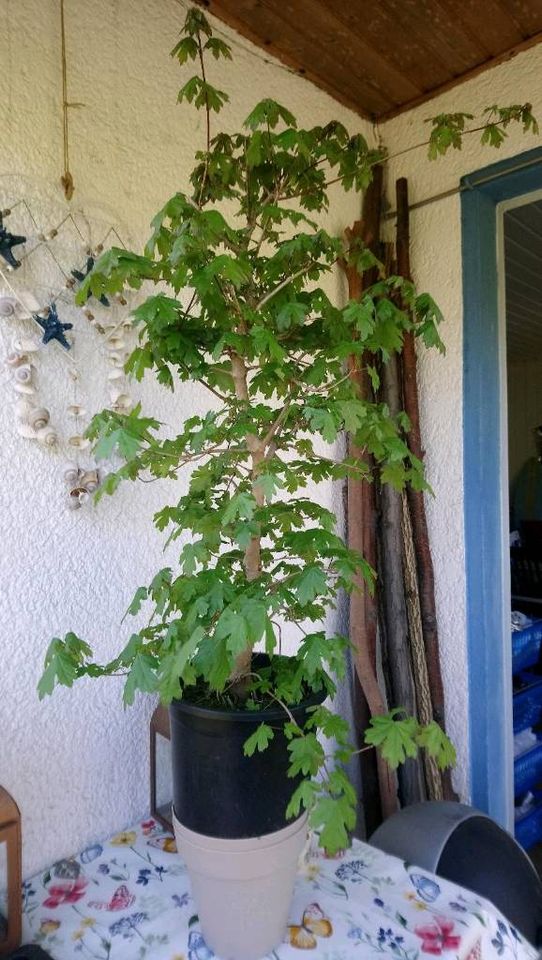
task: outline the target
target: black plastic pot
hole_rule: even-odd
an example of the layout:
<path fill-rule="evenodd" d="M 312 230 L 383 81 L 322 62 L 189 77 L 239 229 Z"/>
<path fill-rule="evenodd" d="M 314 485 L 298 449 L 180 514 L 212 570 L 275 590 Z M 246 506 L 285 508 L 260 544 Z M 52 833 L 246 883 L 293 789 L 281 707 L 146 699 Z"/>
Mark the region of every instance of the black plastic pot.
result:
<path fill-rule="evenodd" d="M 289 763 L 286 738 L 283 729 L 289 718 L 284 709 L 278 706 L 258 712 L 201 707 L 184 700 L 174 700 L 170 706 L 171 745 L 173 773 L 173 804 L 176 817 L 188 829 L 208 836 L 234 839 L 255 837 L 280 830 L 288 824 L 285 814 L 291 796 L 302 778 L 289 778 L 287 774 Z M 263 721 L 274 729 L 274 737 L 265 750 L 246 758 L 243 749 L 243 744 Z M 322 702 L 326 696 L 323 692 L 289 709 L 300 726 L 308 719 L 307 709 Z"/>

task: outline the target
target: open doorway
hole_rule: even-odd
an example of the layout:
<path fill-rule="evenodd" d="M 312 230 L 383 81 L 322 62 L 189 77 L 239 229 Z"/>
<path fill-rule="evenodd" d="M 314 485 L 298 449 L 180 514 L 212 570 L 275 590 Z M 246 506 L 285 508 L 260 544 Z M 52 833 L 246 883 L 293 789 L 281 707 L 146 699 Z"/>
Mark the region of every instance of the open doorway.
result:
<path fill-rule="evenodd" d="M 536 193 L 506 204 L 502 211 L 502 246 L 505 286 L 503 300 L 506 331 L 506 359 L 508 442 L 508 480 L 510 527 L 510 561 L 513 698 L 515 830 L 516 836 L 542 872 L 542 487 L 542 194 Z"/>

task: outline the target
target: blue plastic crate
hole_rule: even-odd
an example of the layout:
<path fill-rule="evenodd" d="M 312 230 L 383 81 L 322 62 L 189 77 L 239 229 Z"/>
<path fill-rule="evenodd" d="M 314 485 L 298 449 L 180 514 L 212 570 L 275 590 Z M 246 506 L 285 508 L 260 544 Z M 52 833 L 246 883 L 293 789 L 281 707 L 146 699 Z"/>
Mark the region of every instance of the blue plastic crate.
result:
<path fill-rule="evenodd" d="M 542 719 L 542 676 L 522 671 L 518 676 L 524 684 L 523 688 L 514 694 L 513 701 L 513 729 L 515 734 L 539 724 Z"/>
<path fill-rule="evenodd" d="M 513 673 L 517 673 L 537 664 L 539 660 L 542 641 L 542 620 L 537 620 L 530 626 L 522 630 L 516 631 L 512 631 L 512 665 Z"/>
<path fill-rule="evenodd" d="M 538 801 L 536 806 L 523 817 L 515 823 L 515 838 L 526 851 L 538 843 L 542 840 L 542 796 L 538 794 Z"/>
<path fill-rule="evenodd" d="M 539 740 L 538 745 L 516 758 L 514 762 L 514 781 L 515 797 L 521 797 L 539 783 L 542 783 L 542 741 Z"/>

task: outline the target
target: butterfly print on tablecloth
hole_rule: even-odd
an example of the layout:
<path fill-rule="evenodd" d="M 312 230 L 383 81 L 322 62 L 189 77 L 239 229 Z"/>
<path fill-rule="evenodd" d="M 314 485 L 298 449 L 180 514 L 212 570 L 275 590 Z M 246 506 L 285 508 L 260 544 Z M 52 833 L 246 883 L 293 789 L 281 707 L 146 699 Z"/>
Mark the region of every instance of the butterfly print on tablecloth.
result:
<path fill-rule="evenodd" d="M 174 838 L 168 835 L 153 837 L 147 840 L 147 845 L 166 853 L 177 853 L 177 846 Z"/>
<path fill-rule="evenodd" d="M 88 907 L 93 909 L 111 911 L 117 911 L 129 908 L 134 902 L 136 898 L 135 895 L 131 894 L 127 886 L 123 883 L 115 891 L 110 901 L 93 901 L 88 903 Z"/>
<path fill-rule="evenodd" d="M 188 960 L 210 960 L 215 957 L 215 955 L 206 944 L 201 932 L 193 930 L 189 932 L 188 947 Z"/>
<path fill-rule="evenodd" d="M 410 879 L 419 896 L 425 901 L 432 904 L 439 896 L 441 891 L 439 885 L 434 881 L 420 874 L 410 874 Z"/>
<path fill-rule="evenodd" d="M 331 922 L 324 914 L 318 903 L 311 903 L 304 912 L 301 923 L 297 925 L 293 924 L 288 926 L 288 935 L 291 946 L 301 949 L 314 949 L 317 945 L 317 938 L 329 938 L 333 932 L 333 928 Z"/>

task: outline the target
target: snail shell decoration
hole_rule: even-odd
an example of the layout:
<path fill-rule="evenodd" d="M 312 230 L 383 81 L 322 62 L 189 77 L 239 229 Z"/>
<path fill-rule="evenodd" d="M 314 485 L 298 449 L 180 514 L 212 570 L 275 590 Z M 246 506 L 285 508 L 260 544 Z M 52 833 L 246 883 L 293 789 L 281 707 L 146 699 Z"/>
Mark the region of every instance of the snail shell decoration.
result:
<path fill-rule="evenodd" d="M 69 442 L 70 446 L 76 449 L 83 450 L 87 448 L 90 444 L 90 440 L 82 435 L 74 435 L 69 438 Z"/>
<path fill-rule="evenodd" d="M 99 475 L 97 469 L 91 469 L 82 473 L 80 481 L 82 487 L 89 493 L 95 492 L 99 485 Z"/>
<path fill-rule="evenodd" d="M 64 470 L 64 478 L 69 488 L 68 499 L 68 505 L 71 510 L 79 509 L 85 503 L 89 501 L 90 495 L 98 489 L 100 482 L 100 478 L 99 471 L 95 468 L 83 470 L 74 463 L 68 463 Z"/>
<path fill-rule="evenodd" d="M 35 369 L 29 358 L 37 351 L 39 346 L 37 340 L 30 338 L 18 338 L 12 341 L 12 348 L 5 359 L 6 364 L 11 371 L 13 388 L 18 397 L 15 403 L 16 429 L 18 435 L 26 439 L 37 440 L 43 447 L 52 448 L 56 446 L 58 442 L 57 432 L 50 424 L 50 415 L 49 410 L 42 406 L 38 406 L 33 400 L 36 390 L 33 380 Z"/>
<path fill-rule="evenodd" d="M 34 367 L 28 362 L 28 358 L 24 355 L 18 355 L 10 354 L 8 358 L 8 365 L 12 367 L 13 371 L 13 383 L 15 391 L 20 394 L 27 395 L 32 395 L 36 392 L 33 383 L 33 379 Z"/>
<path fill-rule="evenodd" d="M 55 447 L 59 439 L 56 432 L 51 426 L 44 426 L 44 427 L 36 431 L 36 438 L 43 446 L 50 447 Z"/>
<path fill-rule="evenodd" d="M 0 319 L 7 319 L 15 316 L 17 311 L 17 302 L 16 298 L 0 289 Z"/>
<path fill-rule="evenodd" d="M 65 466 L 64 472 L 64 479 L 66 483 L 72 486 L 76 485 L 79 479 L 80 471 L 76 464 L 70 463 Z"/>
<path fill-rule="evenodd" d="M 32 365 L 26 363 L 22 363 L 17 365 L 13 375 L 16 382 L 21 383 L 30 383 L 32 379 L 32 375 L 33 371 Z"/>
<path fill-rule="evenodd" d="M 111 392 L 111 396 L 112 408 L 119 413 L 129 412 L 132 406 L 132 399 L 130 395 L 114 388 Z"/>
<path fill-rule="evenodd" d="M 45 408 L 37 408 L 32 410 L 28 416 L 28 422 L 33 429 L 37 431 L 42 431 L 49 424 L 50 416 L 49 411 Z"/>
<path fill-rule="evenodd" d="M 72 509 L 76 509 L 81 506 L 88 501 L 89 497 L 89 493 L 85 488 L 81 487 L 76 487 L 70 491 L 70 505 Z"/>
<path fill-rule="evenodd" d="M 17 338 L 13 340 L 12 346 L 14 352 L 25 355 L 34 353 L 39 350 L 39 341 L 32 338 L 25 338 L 23 339 Z"/>
<path fill-rule="evenodd" d="M 28 358 L 26 354 L 17 350 L 13 350 L 8 353 L 5 359 L 6 364 L 10 367 L 17 367 L 28 362 Z"/>
<path fill-rule="evenodd" d="M 118 335 L 113 335 L 108 338 L 107 346 L 110 350 L 115 351 L 121 350 L 125 348 L 125 341 L 123 337 Z"/>

